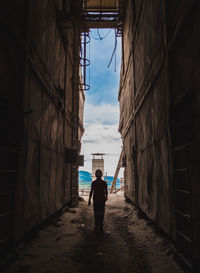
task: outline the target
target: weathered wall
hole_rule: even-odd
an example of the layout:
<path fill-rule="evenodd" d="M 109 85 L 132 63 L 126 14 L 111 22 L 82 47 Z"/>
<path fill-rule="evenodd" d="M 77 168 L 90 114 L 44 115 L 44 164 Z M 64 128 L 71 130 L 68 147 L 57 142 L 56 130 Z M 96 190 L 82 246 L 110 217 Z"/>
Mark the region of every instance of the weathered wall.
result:
<path fill-rule="evenodd" d="M 120 130 L 122 135 L 126 157 L 126 196 L 135 202 L 137 198 L 137 205 L 155 222 L 164 230 L 170 234 L 169 176 L 168 173 L 168 126 L 167 122 L 168 105 L 168 101 L 166 97 L 165 78 L 166 76 L 164 64 L 164 30 L 163 7 L 161 1 L 133 1 L 129 1 L 124 29 L 123 44 L 124 57 L 122 61 L 122 66 L 119 99 L 120 103 Z"/>
<path fill-rule="evenodd" d="M 70 166 L 66 166 L 64 162 L 64 156 L 65 146 L 71 148 L 71 135 L 72 95 L 73 90 L 72 86 L 73 64 L 73 30 L 71 29 L 65 32 L 67 41 L 63 39 L 54 4 L 54 1 L 42 1 L 37 0 L 30 3 L 29 11 L 28 40 L 31 59 L 27 59 L 25 70 L 24 109 L 34 111 L 25 119 L 25 140 L 21 150 L 20 169 L 16 191 L 16 210 L 15 233 L 17 238 L 30 230 L 51 214 L 62 207 L 66 203 L 70 201 L 71 195 L 71 173 Z M 56 8 L 62 11 L 62 1 L 56 1 Z M 23 196 L 18 194 L 22 192 Z"/>
<path fill-rule="evenodd" d="M 125 193 L 128 198 L 135 202 L 146 214 L 152 220 L 172 238 L 179 253 L 185 257 L 191 264 L 200 259 L 199 254 L 200 237 L 198 232 L 200 225 L 199 217 L 200 213 L 200 190 L 198 181 L 200 176 L 198 165 L 200 161 L 199 154 L 199 85 L 199 79 L 198 75 L 200 71 L 199 52 L 200 41 L 198 31 L 200 24 L 200 4 L 196 1 L 166 1 L 162 0 L 150 1 L 140 1 L 134 0 L 127 3 L 126 17 L 123 36 L 123 52 L 119 95 L 120 109 L 120 118 L 119 129 L 122 136 L 126 157 L 125 180 L 126 186 Z"/>
<path fill-rule="evenodd" d="M 199 29 L 200 25 L 200 5 L 199 1 L 169 1 L 167 8 L 168 43 L 169 81 L 169 88 L 171 105 L 170 112 L 171 137 L 172 141 L 174 170 L 173 183 L 175 195 L 175 212 L 176 232 L 174 236 L 178 250 L 185 256 L 195 263 L 198 260 L 200 260 L 200 236 L 199 232 L 200 226 L 200 187 L 199 183 L 200 171 L 199 167 L 200 157 L 199 153 L 200 149 L 200 92 L 199 94 L 200 82 L 199 76 L 200 70 L 200 55 L 199 51 L 200 45 Z"/>
<path fill-rule="evenodd" d="M 73 24 L 73 16 L 77 16 L 79 2 L 56 0 L 32 1 L 24 1 L 14 1 L 10 5 L 6 0 L 1 11 L 1 37 L 0 54 L 1 58 L 0 69 L 0 90 L 2 110 L 0 120 L 1 132 L 0 141 L 2 152 L 0 158 L 0 174 L 1 178 L 0 195 L 1 208 L 0 215 L 1 219 L 0 232 L 0 250 L 4 250 L 8 243 L 19 239 L 30 231 L 65 204 L 72 201 L 72 164 L 65 164 L 65 148 L 78 148 L 78 122 L 75 118 L 82 120 L 84 96 L 78 89 L 78 80 L 79 76 L 73 67 L 79 67 L 79 52 L 80 48 L 77 42 L 80 38 L 79 30 Z M 73 170 L 73 174 L 77 173 L 77 167 L 75 163 Z M 79 94 L 82 108 L 79 114 Z"/>

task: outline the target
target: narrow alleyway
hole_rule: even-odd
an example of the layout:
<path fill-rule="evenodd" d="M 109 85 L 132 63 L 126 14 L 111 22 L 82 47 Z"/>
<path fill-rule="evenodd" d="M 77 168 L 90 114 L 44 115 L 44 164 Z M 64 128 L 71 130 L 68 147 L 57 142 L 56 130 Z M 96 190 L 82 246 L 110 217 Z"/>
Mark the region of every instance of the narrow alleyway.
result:
<path fill-rule="evenodd" d="M 136 209 L 132 205 L 125 203 L 123 195 L 111 195 L 107 204 L 105 222 L 105 233 L 99 236 L 93 232 L 93 219 L 92 208 L 87 206 L 87 200 L 81 202 L 78 208 L 66 210 L 57 220 L 53 221 L 44 227 L 38 234 L 34 240 L 20 247 L 17 251 L 18 252 L 16 261 L 11 265 L 7 272 L 8 273 L 26 272 L 33 273 L 107 273 L 115 272 L 122 273 L 179 273 L 183 272 L 173 259 L 173 253 L 169 247 L 167 240 L 161 237 L 155 230 L 154 226 L 149 222 L 139 217 Z"/>

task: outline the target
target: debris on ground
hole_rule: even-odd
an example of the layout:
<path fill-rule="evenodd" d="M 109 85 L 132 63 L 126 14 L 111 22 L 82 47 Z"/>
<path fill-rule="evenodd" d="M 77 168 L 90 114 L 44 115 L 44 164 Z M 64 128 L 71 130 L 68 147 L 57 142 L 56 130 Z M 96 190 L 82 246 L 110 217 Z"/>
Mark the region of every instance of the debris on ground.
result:
<path fill-rule="evenodd" d="M 79 202 L 84 202 L 85 201 L 83 197 L 79 196 L 78 199 Z"/>
<path fill-rule="evenodd" d="M 68 207 L 68 209 L 67 207 L 65 211 L 71 213 L 75 214 L 76 212 L 76 210 Z"/>
<path fill-rule="evenodd" d="M 126 205 L 124 208 L 124 211 L 128 211 L 129 209 L 128 205 L 127 207 Z"/>
<path fill-rule="evenodd" d="M 79 227 L 83 227 L 81 228 L 85 227 L 85 224 L 80 224 Z"/>
<path fill-rule="evenodd" d="M 64 211 L 60 218 L 59 224 L 55 221 L 51 222 L 38 233 L 36 238 L 20 248 L 16 259 L 7 271 L 7 273 L 21 273 L 25 272 L 30 273 L 56 273 L 86 273 L 106 273 L 110 272 L 129 273 L 184 273 L 174 259 L 174 254 L 168 243 L 167 239 L 157 232 L 153 224 L 149 225 L 149 222 L 138 214 L 138 210 L 131 204 L 125 202 L 123 195 L 111 195 L 106 203 L 104 227 L 105 233 L 98 233 L 93 231 L 94 221 L 93 209 L 87 205 L 87 202 L 81 202 L 77 208 Z M 55 225 L 59 225 L 59 228 L 55 228 Z"/>

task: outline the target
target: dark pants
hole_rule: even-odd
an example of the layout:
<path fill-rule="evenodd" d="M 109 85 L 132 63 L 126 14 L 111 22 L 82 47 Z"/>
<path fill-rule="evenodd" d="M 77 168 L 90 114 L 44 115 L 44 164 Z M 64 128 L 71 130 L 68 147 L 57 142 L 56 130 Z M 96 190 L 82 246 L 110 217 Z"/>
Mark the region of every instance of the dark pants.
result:
<path fill-rule="evenodd" d="M 105 206 L 105 202 L 101 203 L 97 203 L 95 201 L 93 207 L 94 211 L 95 225 L 95 229 L 101 231 L 103 231 L 103 224 L 104 218 Z"/>

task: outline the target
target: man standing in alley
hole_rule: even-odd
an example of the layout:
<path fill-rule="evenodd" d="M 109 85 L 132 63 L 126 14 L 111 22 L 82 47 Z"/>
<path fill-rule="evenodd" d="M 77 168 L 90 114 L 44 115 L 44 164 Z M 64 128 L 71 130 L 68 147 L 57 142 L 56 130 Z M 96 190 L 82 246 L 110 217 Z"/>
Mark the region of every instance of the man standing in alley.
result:
<path fill-rule="evenodd" d="M 89 197 L 88 205 L 90 206 L 91 204 L 91 199 L 93 194 L 93 205 L 95 224 L 95 231 L 103 232 L 103 226 L 105 207 L 105 202 L 107 201 L 108 195 L 107 185 L 106 181 L 105 181 L 101 179 L 102 175 L 103 175 L 101 170 L 99 169 L 97 169 L 95 173 L 95 175 L 97 179 L 92 182 L 91 189 Z"/>

